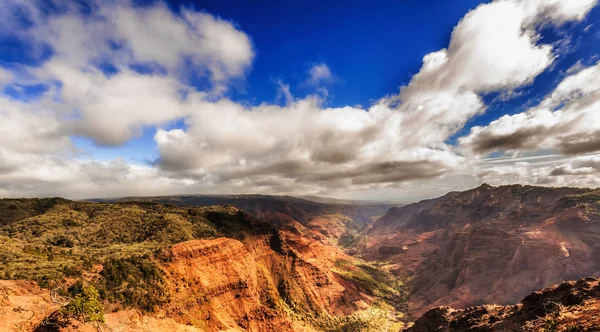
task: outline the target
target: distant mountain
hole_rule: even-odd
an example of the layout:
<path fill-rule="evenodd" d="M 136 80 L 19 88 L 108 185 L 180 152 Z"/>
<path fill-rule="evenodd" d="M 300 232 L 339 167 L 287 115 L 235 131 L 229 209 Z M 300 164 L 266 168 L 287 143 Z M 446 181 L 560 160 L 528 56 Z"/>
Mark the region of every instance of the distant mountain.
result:
<path fill-rule="evenodd" d="M 592 277 L 600 277 L 600 189 L 552 188 L 515 185 L 498 187 L 484 186 L 402 206 L 313 200 L 288 196 L 250 195 L 200 195 L 117 198 L 94 203 L 61 199 L 0 199 L 0 279 L 0 290 L 8 295 L 0 303 L 0 329 L 19 331 L 30 326 L 46 332 L 56 328 L 56 312 L 74 297 L 80 301 L 85 284 L 95 286 L 104 309 L 108 326 L 118 326 L 124 331 L 135 331 L 150 325 L 154 331 L 217 331 L 221 330 L 278 331 L 396 331 L 423 314 L 408 331 L 503 331 L 515 329 L 538 331 L 598 331 L 599 281 Z M 590 278 L 526 296 L 540 288 L 586 277 Z M 70 322 L 80 331 L 95 330 L 89 322 Z M 36 281 L 37 286 L 22 280 Z"/>
<path fill-rule="evenodd" d="M 298 196 L 296 197 L 320 203 L 335 204 L 340 204 L 363 205 L 383 205 L 400 206 L 408 204 L 405 202 L 393 200 L 360 200 L 344 199 L 340 199 L 325 197 L 308 195 L 306 196 Z"/>
<path fill-rule="evenodd" d="M 394 273 L 406 279 L 410 293 L 410 311 L 417 316 L 433 306 L 447 305 L 459 308 L 487 303 L 512 304 L 535 290 L 568 280 L 591 276 L 600 276 L 600 189 L 550 188 L 515 185 L 498 187 L 484 186 L 462 192 L 452 192 L 439 198 L 391 209 L 373 224 L 366 234 L 361 254 L 364 259 L 385 261 L 395 265 Z"/>
<path fill-rule="evenodd" d="M 375 202 L 353 201 L 343 201 L 332 199 L 311 197 L 314 199 L 289 196 L 259 195 L 180 195 L 178 196 L 130 197 L 103 199 L 93 199 L 89 201 L 98 202 L 148 201 L 174 204 L 184 206 L 207 206 L 228 204 L 247 212 L 256 217 L 260 217 L 270 213 L 279 213 L 284 214 L 303 224 L 310 222 L 313 218 L 324 215 L 340 214 L 349 217 L 359 228 L 388 212 L 388 208 L 399 205 Z"/>

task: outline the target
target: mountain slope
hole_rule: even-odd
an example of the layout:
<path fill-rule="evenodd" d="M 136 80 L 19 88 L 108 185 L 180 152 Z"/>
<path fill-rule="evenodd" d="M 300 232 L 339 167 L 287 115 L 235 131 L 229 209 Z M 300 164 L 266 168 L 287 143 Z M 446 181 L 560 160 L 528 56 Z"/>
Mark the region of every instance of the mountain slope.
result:
<path fill-rule="evenodd" d="M 211 331 L 226 330 L 277 331 L 316 330 L 379 330 L 383 328 L 400 329 L 403 314 L 406 310 L 406 298 L 402 283 L 388 273 L 344 253 L 319 231 L 288 218 L 277 218 L 277 223 L 262 221 L 231 206 L 187 207 L 149 202 L 123 202 L 112 204 L 77 202 L 57 198 L 53 199 L 0 199 L 0 277 L 12 280 L 32 280 L 50 291 L 51 298 L 63 303 L 80 292 L 83 284 L 96 286 L 105 305 L 108 323 L 126 321 L 137 315 L 142 323 L 123 327 L 129 331 L 142 330 L 150 323 L 156 331 L 173 329 Z M 37 330 L 52 330 L 52 326 L 42 325 Z M 80 327 L 84 330 L 92 327 L 87 323 Z"/>
<path fill-rule="evenodd" d="M 587 278 L 576 281 L 571 281 L 536 292 L 526 297 L 518 304 L 509 306 L 487 305 L 458 310 L 447 307 L 438 307 L 430 310 L 417 320 L 413 326 L 404 331 L 409 332 L 427 332 L 478 331 L 564 331 L 572 332 L 598 331 L 600 327 L 600 280 L 596 278 Z"/>
<path fill-rule="evenodd" d="M 462 308 L 467 306 L 488 303 L 511 304 L 533 291 L 562 281 L 600 275 L 600 190 L 569 188 L 546 188 L 515 185 L 499 187 L 484 186 L 463 192 L 453 192 L 439 198 L 392 209 L 373 224 L 367 235 L 367 244 L 361 255 L 368 260 L 384 260 L 396 265 L 394 273 L 408 279 L 411 313 L 419 315 L 432 306 L 447 305 Z"/>
<path fill-rule="evenodd" d="M 164 203 L 170 203 L 182 206 L 207 206 L 228 204 L 259 218 L 267 214 L 278 213 L 286 215 L 304 225 L 317 217 L 325 215 L 333 215 L 337 214 L 349 217 L 357 227 L 362 227 L 383 214 L 393 205 L 374 203 L 350 203 L 342 201 L 326 201 L 322 199 L 317 201 L 289 196 L 255 195 L 182 195 L 177 196 L 137 197 L 130 197 L 110 199 L 95 199 L 90 201 L 99 202 L 144 201 L 150 201 Z"/>

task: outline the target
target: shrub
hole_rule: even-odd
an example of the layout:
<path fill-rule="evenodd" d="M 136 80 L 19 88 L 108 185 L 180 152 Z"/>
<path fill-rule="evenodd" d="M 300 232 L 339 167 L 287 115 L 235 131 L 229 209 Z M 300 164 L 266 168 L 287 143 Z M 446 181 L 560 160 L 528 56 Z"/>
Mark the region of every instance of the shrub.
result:
<path fill-rule="evenodd" d="M 80 224 L 76 221 L 72 219 L 68 218 L 62 220 L 62 225 L 66 227 L 73 227 L 80 226 Z"/>
<path fill-rule="evenodd" d="M 555 320 L 547 320 L 543 326 L 543 331 L 546 332 L 552 332 L 557 331 L 558 326 L 558 322 Z"/>
<path fill-rule="evenodd" d="M 154 262 L 150 261 L 148 257 L 137 256 L 120 259 L 108 259 L 104 264 L 104 268 L 100 273 L 104 277 L 100 286 L 102 295 L 106 299 L 111 302 L 119 302 L 126 306 L 139 308 L 145 311 L 154 311 L 156 306 L 165 303 L 169 301 L 169 295 L 164 284 L 164 273 Z"/>
<path fill-rule="evenodd" d="M 47 241 L 52 245 L 62 247 L 66 247 L 71 248 L 75 245 L 72 239 L 66 236 L 62 235 L 58 235 Z"/>
<path fill-rule="evenodd" d="M 90 285 L 81 287 L 81 292 L 65 306 L 59 310 L 59 316 L 67 321 L 74 319 L 84 322 L 93 322 L 104 323 L 105 320 L 104 315 L 104 308 L 99 298 L 99 294 L 97 289 Z"/>

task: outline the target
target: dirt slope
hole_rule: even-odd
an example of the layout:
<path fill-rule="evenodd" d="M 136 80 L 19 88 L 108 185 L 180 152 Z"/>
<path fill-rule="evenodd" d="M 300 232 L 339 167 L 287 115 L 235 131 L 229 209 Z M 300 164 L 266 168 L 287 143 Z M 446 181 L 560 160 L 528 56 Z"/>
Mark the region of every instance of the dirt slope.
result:
<path fill-rule="evenodd" d="M 0 212 L 3 216 L 0 226 L 0 277 L 35 281 L 47 290 L 25 281 L 32 289 L 24 289 L 26 300 L 11 299 L 12 303 L 24 302 L 25 311 L 9 307 L 3 322 L 19 330 L 56 331 L 58 326 L 41 323 L 59 307 L 49 296 L 48 288 L 59 294 L 62 302 L 77 295 L 83 285 L 94 285 L 105 308 L 106 324 L 100 328 L 123 331 L 335 331 L 342 330 L 363 331 L 398 330 L 403 324 L 403 316 L 406 311 L 406 295 L 402 283 L 386 271 L 344 253 L 336 244 L 349 218 L 341 216 L 327 216 L 309 221 L 306 226 L 282 213 L 265 213 L 262 221 L 231 206 L 201 207 L 187 207 L 149 202 L 123 202 L 115 204 L 76 202 L 60 199 L 15 199 L 0 201 Z M 82 331 L 98 329 L 94 324 L 73 321 L 73 325 L 61 328 L 66 331 Z M 18 289 L 23 281 L 11 280 L 6 284 Z M 328 233 L 329 225 L 336 225 Z M 31 317 L 25 312 L 36 312 Z"/>
<path fill-rule="evenodd" d="M 446 305 L 458 308 L 487 303 L 512 304 L 532 291 L 568 280 L 600 275 L 600 190 L 568 188 L 549 188 L 518 186 L 493 187 L 485 185 L 468 191 L 448 194 L 440 198 L 393 209 L 375 223 L 368 234 L 368 243 L 361 254 L 368 260 L 384 260 L 395 264 L 395 274 L 408 279 L 411 312 L 417 316 L 432 306 Z"/>
<path fill-rule="evenodd" d="M 439 307 L 429 310 L 421 317 L 405 332 L 440 332 L 463 331 L 566 331 L 572 332 L 595 331 L 600 331 L 600 280 L 596 278 L 587 278 L 576 281 L 571 281 L 536 292 L 523 299 L 519 304 L 510 306 L 488 305 L 473 307 L 462 310 L 458 310 L 447 307 Z"/>

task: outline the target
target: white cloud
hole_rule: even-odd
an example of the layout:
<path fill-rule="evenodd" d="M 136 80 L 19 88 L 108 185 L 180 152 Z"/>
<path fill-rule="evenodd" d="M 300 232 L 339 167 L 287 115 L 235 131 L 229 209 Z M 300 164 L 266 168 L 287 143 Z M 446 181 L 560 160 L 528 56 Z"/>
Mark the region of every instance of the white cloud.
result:
<path fill-rule="evenodd" d="M 4 86 L 6 84 L 13 80 L 14 77 L 12 73 L 11 72 L 0 67 L 0 88 Z"/>
<path fill-rule="evenodd" d="M 530 185 L 595 187 L 600 186 L 600 177 L 597 176 L 600 171 L 600 154 L 583 156 L 571 157 L 551 156 L 531 158 L 505 159 L 502 163 L 497 164 L 488 160 L 482 162 L 479 169 L 476 171 L 476 175 L 480 182 L 485 182 L 494 185 L 504 185 L 516 183 Z"/>
<path fill-rule="evenodd" d="M 459 139 L 460 143 L 466 150 L 484 154 L 495 151 L 517 151 L 555 150 L 567 154 L 576 154 L 600 151 L 600 61 L 595 65 L 579 71 L 565 78 L 539 105 L 524 112 L 513 115 L 506 115 L 484 127 L 473 127 L 469 135 Z"/>
<path fill-rule="evenodd" d="M 555 167 L 550 173 L 551 176 L 589 175 L 592 175 L 600 173 L 600 155 L 592 155 L 590 156 L 582 156 L 574 158 L 569 163 Z"/>
<path fill-rule="evenodd" d="M 225 84 L 230 79 L 242 77 L 252 61 L 254 54 L 250 38 L 232 23 L 205 13 L 182 9 L 180 15 L 174 15 L 163 3 L 137 8 L 125 2 L 116 3 L 103 1 L 91 4 L 92 12 L 84 16 L 73 6 L 68 6 L 59 14 L 46 17 L 36 10 L 37 3 L 17 2 L 15 6 L 27 12 L 35 24 L 31 29 L 15 30 L 17 36 L 25 40 L 35 41 L 34 48 L 49 45 L 55 54 L 39 68 L 30 70 L 40 82 L 53 85 L 62 104 L 55 104 L 62 116 L 71 118 L 62 125 L 66 135 L 73 134 L 88 137 L 98 144 L 115 146 L 123 144 L 141 132 L 143 127 L 164 125 L 185 116 L 183 104 L 188 93 L 198 93 L 188 85 L 185 76 L 192 72 L 209 76 L 214 88 L 203 93 L 213 96 L 224 91 Z M 117 73 L 109 76 L 97 67 L 102 64 L 110 64 L 116 68 Z M 131 70 L 129 66 L 140 64 L 153 68 L 149 73 L 139 73 Z"/>
<path fill-rule="evenodd" d="M 277 84 L 277 91 L 276 102 L 277 102 L 283 99 L 287 105 L 291 104 L 292 103 L 294 99 L 292 94 L 290 90 L 290 86 L 287 84 L 283 83 L 283 81 L 279 80 L 278 79 L 275 83 Z"/>
<path fill-rule="evenodd" d="M 159 131 L 155 137 L 161 156 L 160 164 L 165 169 L 183 176 L 209 177 L 215 181 L 225 182 L 243 178 L 248 182 L 268 176 L 275 176 L 281 179 L 292 179 L 297 183 L 320 183 L 326 187 L 367 183 L 393 183 L 438 176 L 457 169 L 464 160 L 453 152 L 444 142 L 473 116 L 486 110 L 479 93 L 514 89 L 528 84 L 554 61 L 551 45 L 539 45 L 536 28 L 542 21 L 562 24 L 566 20 L 580 19 L 583 14 L 574 12 L 565 2 L 557 2 L 551 7 L 563 14 L 547 14 L 548 7 L 544 2 L 535 6 L 519 1 L 500 1 L 479 7 L 465 16 L 454 30 L 449 48 L 426 56 L 421 70 L 399 94 L 382 100 L 368 110 L 348 107 L 335 109 L 323 109 L 315 98 L 299 100 L 285 107 L 266 105 L 249 108 L 227 101 L 197 105 L 198 111 L 188 118 L 189 130 Z M 315 82 L 332 76 L 327 67 L 319 63 L 310 70 L 310 80 Z M 582 6 L 581 11 L 587 11 L 589 6 Z"/>
<path fill-rule="evenodd" d="M 312 65 L 308 72 L 308 78 L 307 82 L 312 85 L 317 87 L 324 83 L 330 82 L 333 78 L 332 74 L 328 66 L 324 63 L 320 63 Z"/>
<path fill-rule="evenodd" d="M 36 45 L 49 45 L 54 51 L 50 60 L 30 70 L 36 80 L 52 87 L 39 101 L 19 102 L 5 98 L 0 100 L 0 127 L 6 135 L 0 143 L 0 195 L 64 195 L 71 197 L 208 192 L 247 192 L 344 195 L 350 192 L 421 190 L 431 193 L 439 177 L 447 181 L 446 189 L 462 188 L 480 179 L 509 180 L 539 182 L 553 170 L 550 166 L 526 163 L 486 167 L 460 155 L 445 142 L 474 116 L 487 110 L 480 94 L 491 92 L 516 93 L 552 64 L 556 55 L 551 45 L 539 43 L 539 26 L 583 19 L 596 0 L 503 0 L 481 5 L 466 15 L 455 28 L 448 48 L 424 56 L 422 68 L 400 92 L 382 99 L 369 108 L 351 107 L 324 108 L 318 96 L 294 99 L 286 85 L 279 84 L 286 106 L 267 104 L 249 107 L 220 96 L 232 79 L 243 78 L 254 57 L 251 39 L 234 24 L 206 13 L 183 9 L 176 15 L 160 3 L 139 9 L 126 2 L 100 2 L 86 17 L 67 5 L 60 15 L 47 17 L 28 6 L 35 27 L 19 33 L 19 37 L 36 41 Z M 489 126 L 510 129 L 524 123 L 554 123 L 556 127 L 568 119 L 573 126 L 567 134 L 577 134 L 600 123 L 588 110 L 597 91 L 592 75 L 578 79 L 587 69 L 565 80 L 545 103 L 546 114 L 530 112 Z M 72 158 L 77 154 L 70 143 L 70 135 L 84 135 L 100 145 L 123 145 L 145 128 L 158 126 L 154 137 L 160 156 L 156 166 L 136 166 L 119 159 L 108 162 Z M 327 64 L 319 63 L 308 71 L 308 82 L 320 88 L 334 78 Z M 202 92 L 188 84 L 186 70 L 208 77 L 213 86 Z M 166 125 L 177 120 L 185 121 L 185 129 L 165 129 Z M 556 178 L 591 176 L 580 170 Z M 107 74 L 97 67 L 111 63 L 116 72 Z M 132 66 L 142 64 L 148 72 L 133 71 Z M 464 137 L 462 146 L 475 146 Z M 536 143 L 531 149 L 547 147 Z M 553 110 L 564 103 L 562 110 Z"/>
<path fill-rule="evenodd" d="M 44 18 L 38 18 L 34 27 L 21 33 L 22 37 L 32 38 L 42 44 L 49 44 L 58 57 L 65 60 L 75 67 L 86 66 L 104 61 L 112 62 L 118 66 L 126 66 L 133 63 L 139 63 L 159 65 L 170 71 L 187 71 L 192 69 L 201 74 L 208 73 L 213 81 L 220 82 L 230 78 L 241 77 L 250 65 L 254 55 L 250 38 L 232 23 L 205 13 L 182 8 L 181 15 L 174 14 L 163 4 L 159 2 L 151 6 L 134 7 L 127 2 L 100 1 L 89 5 L 93 12 L 84 16 L 74 9 L 67 9 L 65 13 Z"/>
<path fill-rule="evenodd" d="M 62 153 L 70 151 L 74 151 L 69 139 L 61 130 L 61 124 L 54 112 L 40 108 L 36 105 L 11 99 L 0 95 L 0 131 L 2 135 L 0 142 L 0 149 L 30 153 Z M 10 162 L 9 158 L 4 159 Z"/>
<path fill-rule="evenodd" d="M 43 74 L 61 82 L 60 95 L 63 105 L 67 106 L 72 110 L 77 110 L 76 118 L 63 121 L 63 127 L 66 132 L 92 138 L 97 144 L 115 146 L 127 142 L 130 138 L 139 134 L 144 126 L 163 125 L 187 115 L 183 105 L 185 101 L 182 96 L 182 92 L 190 89 L 180 83 L 173 77 L 149 74 L 144 75 L 125 69 L 115 75 L 108 77 L 98 70 L 93 68 L 83 71 L 75 69 L 66 63 L 52 60 L 45 64 L 41 70 Z"/>
<path fill-rule="evenodd" d="M 116 30 L 114 37 L 119 42 L 124 42 L 132 52 L 135 59 L 140 62 L 155 62 L 172 70 L 182 65 L 185 60 L 191 60 L 195 67 L 209 71 L 213 80 L 222 81 L 232 77 L 241 77 L 250 64 L 254 55 L 249 37 L 229 22 L 206 13 L 193 11 L 183 8 L 181 16 L 175 16 L 165 6 L 160 4 L 146 8 L 133 8 L 129 6 L 120 6 L 108 9 L 102 7 L 103 17 L 108 19 L 108 24 L 115 24 Z"/>
<path fill-rule="evenodd" d="M 541 22 L 561 24 L 568 20 L 577 20 L 582 18 L 597 1 L 579 1 L 577 6 L 571 5 L 569 1 L 514 1 L 506 0 L 481 5 L 467 14 L 455 28 L 448 48 L 425 55 L 421 69 L 399 95 L 389 98 L 388 103 L 405 114 L 404 127 L 421 128 L 417 134 L 409 132 L 409 137 L 416 137 L 424 143 L 429 145 L 443 141 L 463 127 L 467 120 L 485 111 L 485 106 L 479 97 L 480 93 L 499 91 L 507 92 L 531 83 L 533 79 L 552 64 L 555 56 L 552 52 L 552 46 L 538 43 L 539 38 L 536 28 Z"/>

